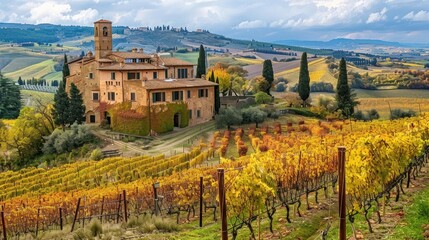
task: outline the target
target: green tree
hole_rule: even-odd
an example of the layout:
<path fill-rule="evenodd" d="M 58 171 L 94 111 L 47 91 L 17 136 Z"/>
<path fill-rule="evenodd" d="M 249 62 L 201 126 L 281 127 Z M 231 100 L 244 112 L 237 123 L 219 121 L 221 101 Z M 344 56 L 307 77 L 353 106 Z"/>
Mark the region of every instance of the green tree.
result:
<path fill-rule="evenodd" d="M 52 114 L 54 119 L 55 124 L 58 125 L 62 126 L 63 130 L 64 131 L 65 131 L 65 127 L 69 122 L 69 104 L 70 104 L 68 96 L 66 91 L 65 90 L 65 85 L 62 81 L 54 97 L 54 102 Z"/>
<path fill-rule="evenodd" d="M 211 71 L 211 75 L 209 79 L 211 82 L 215 82 L 215 80 L 214 71 Z"/>
<path fill-rule="evenodd" d="M 344 58 L 342 58 L 340 62 L 339 69 L 339 74 L 336 91 L 336 99 L 338 104 L 338 108 L 342 113 L 342 115 L 348 118 L 349 117 L 354 113 L 354 108 L 358 103 L 355 99 L 355 94 L 352 93 L 348 83 L 347 71 L 346 62 Z"/>
<path fill-rule="evenodd" d="M 298 88 L 298 92 L 301 99 L 305 102 L 308 98 L 310 94 L 310 79 L 308 67 L 307 57 L 307 53 L 305 51 L 302 55 L 301 59 L 300 68 L 299 79 Z"/>
<path fill-rule="evenodd" d="M 67 56 L 68 55 L 64 54 L 64 63 L 62 71 L 63 75 L 63 83 L 66 84 L 66 77 L 70 75 L 70 72 L 68 64 Z"/>
<path fill-rule="evenodd" d="M 241 114 L 237 109 L 233 107 L 228 107 L 230 108 L 221 108 L 218 115 L 216 115 L 215 119 L 217 128 L 221 128 L 226 127 L 228 128 L 228 131 L 232 125 L 237 125 L 241 124 L 242 120 L 242 118 Z"/>
<path fill-rule="evenodd" d="M 21 85 L 25 85 L 23 80 L 22 79 L 20 75 L 18 79 L 18 84 Z"/>
<path fill-rule="evenodd" d="M 270 92 L 271 86 L 274 80 L 274 74 L 271 60 L 266 60 L 263 62 L 263 66 L 262 75 L 264 78 L 268 83 L 269 84 L 268 87 L 265 92 L 270 95 L 271 95 Z"/>
<path fill-rule="evenodd" d="M 264 104 L 272 102 L 273 98 L 271 96 L 264 92 L 259 92 L 255 94 L 255 99 L 256 103 L 260 104 Z"/>
<path fill-rule="evenodd" d="M 265 121 L 267 117 L 267 113 L 263 111 L 257 107 L 250 107 L 245 109 L 244 108 L 241 112 L 243 121 L 243 124 L 251 123 L 255 123 L 256 124 L 256 128 L 258 128 L 258 124 L 263 122 Z"/>
<path fill-rule="evenodd" d="M 0 118 L 11 119 L 18 118 L 21 106 L 20 88 L 11 80 L 4 77 L 0 72 Z"/>
<path fill-rule="evenodd" d="M 71 83 L 70 91 L 69 106 L 69 118 L 68 122 L 70 125 L 76 122 L 76 123 L 80 124 L 84 122 L 85 122 L 85 106 L 83 102 L 82 95 L 79 90 L 74 83 Z"/>
<path fill-rule="evenodd" d="M 205 58 L 206 60 L 205 51 L 205 50 L 202 44 L 200 45 L 198 61 L 197 66 L 196 78 L 201 78 L 203 74 L 204 76 L 206 73 L 206 63 Z"/>

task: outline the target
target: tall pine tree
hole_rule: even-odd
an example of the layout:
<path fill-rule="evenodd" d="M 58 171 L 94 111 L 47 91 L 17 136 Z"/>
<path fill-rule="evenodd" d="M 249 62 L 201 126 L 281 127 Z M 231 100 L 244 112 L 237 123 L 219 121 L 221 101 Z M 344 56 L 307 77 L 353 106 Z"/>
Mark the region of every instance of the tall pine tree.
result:
<path fill-rule="evenodd" d="M 263 62 L 263 66 L 262 75 L 264 78 L 268 83 L 267 87 L 265 92 L 271 96 L 270 92 L 271 86 L 274 80 L 274 76 L 272 64 L 271 60 L 266 60 Z"/>
<path fill-rule="evenodd" d="M 64 131 L 65 131 L 65 127 L 69 122 L 69 99 L 67 93 L 65 89 L 65 85 L 62 81 L 54 97 L 54 102 L 52 114 L 54 119 L 55 124 L 58 125 L 62 126 L 63 130 Z"/>
<path fill-rule="evenodd" d="M 205 50 L 202 44 L 200 46 L 199 52 L 198 63 L 197 67 L 196 78 L 200 78 L 203 77 L 201 76 L 206 74 L 206 59 Z"/>
<path fill-rule="evenodd" d="M 300 98 L 305 102 L 309 98 L 310 92 L 310 79 L 308 67 L 307 54 L 305 51 L 302 55 L 301 60 L 300 67 L 299 80 L 298 87 L 298 91 Z"/>
<path fill-rule="evenodd" d="M 10 79 L 4 77 L 0 71 L 0 119 L 4 118 L 7 119 L 14 119 L 18 117 L 20 112 L 21 106 L 20 88 Z"/>
<path fill-rule="evenodd" d="M 348 83 L 347 70 L 346 66 L 346 62 L 344 58 L 342 58 L 340 62 L 339 69 L 339 75 L 336 90 L 336 99 L 338 104 L 338 108 L 342 113 L 342 115 L 346 117 L 350 117 L 354 112 L 354 108 L 358 103 L 355 99 L 355 94 L 352 93 Z"/>
<path fill-rule="evenodd" d="M 68 55 L 64 54 L 64 63 L 62 71 L 63 75 L 63 82 L 65 86 L 66 84 L 66 77 L 70 75 L 70 72 L 68 64 L 67 56 Z"/>
<path fill-rule="evenodd" d="M 86 121 L 85 120 L 85 106 L 83 102 L 82 95 L 79 90 L 74 83 L 71 83 L 70 89 L 69 116 L 69 121 L 68 121 L 70 125 L 76 122 L 79 124 L 81 124 Z"/>

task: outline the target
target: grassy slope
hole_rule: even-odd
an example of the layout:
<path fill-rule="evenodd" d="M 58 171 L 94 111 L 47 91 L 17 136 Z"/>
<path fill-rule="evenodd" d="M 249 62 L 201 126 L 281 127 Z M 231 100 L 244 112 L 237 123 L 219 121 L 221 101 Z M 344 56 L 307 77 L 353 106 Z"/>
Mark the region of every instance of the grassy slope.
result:
<path fill-rule="evenodd" d="M 308 64 L 310 75 L 310 81 L 313 82 L 326 82 L 331 83 L 335 85 L 335 84 L 337 80 L 336 79 L 333 75 L 328 69 L 328 65 L 325 63 L 325 59 L 321 57 L 321 59 L 316 60 Z M 274 75 L 277 77 L 282 77 L 286 78 L 289 82 L 289 85 L 292 86 L 298 83 L 299 75 L 299 67 L 281 72 L 280 72 Z"/>
<path fill-rule="evenodd" d="M 5 73 L 5 76 L 14 80 L 16 80 L 21 76 L 22 79 L 31 79 L 32 77 L 37 78 L 41 78 L 48 74 L 49 74 L 55 71 L 54 70 L 55 61 L 51 60 L 45 60 L 45 61 L 26 67 L 13 72 Z"/>

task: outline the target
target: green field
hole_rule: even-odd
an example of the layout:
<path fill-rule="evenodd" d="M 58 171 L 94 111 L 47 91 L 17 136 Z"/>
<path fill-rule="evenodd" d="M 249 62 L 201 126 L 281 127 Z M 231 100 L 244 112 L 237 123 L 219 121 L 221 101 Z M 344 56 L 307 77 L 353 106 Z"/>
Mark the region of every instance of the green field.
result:
<path fill-rule="evenodd" d="M 45 61 L 23 68 L 13 72 L 10 72 L 3 74 L 7 77 L 15 81 L 20 77 L 23 79 L 30 79 L 34 77 L 36 79 L 44 77 L 44 76 L 49 74 L 55 72 L 54 67 L 54 65 L 57 63 L 53 60 L 45 60 Z"/>
<path fill-rule="evenodd" d="M 197 64 L 197 62 L 199 54 L 198 52 L 190 52 L 188 53 L 174 53 L 173 57 L 179 58 L 179 59 L 190 62 L 194 64 Z"/>
<path fill-rule="evenodd" d="M 24 106 L 35 106 L 38 100 L 42 101 L 44 103 L 53 103 L 54 99 L 54 94 L 52 93 L 40 92 L 28 90 L 21 90 L 21 98 Z"/>

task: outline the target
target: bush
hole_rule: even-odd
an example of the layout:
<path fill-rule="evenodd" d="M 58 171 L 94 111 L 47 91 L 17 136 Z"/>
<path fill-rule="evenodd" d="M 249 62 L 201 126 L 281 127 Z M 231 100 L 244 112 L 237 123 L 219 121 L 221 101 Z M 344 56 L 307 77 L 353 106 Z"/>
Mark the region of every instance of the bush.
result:
<path fill-rule="evenodd" d="M 286 89 L 286 84 L 282 82 L 281 82 L 275 85 L 275 91 L 278 92 L 284 92 Z"/>
<path fill-rule="evenodd" d="M 391 114 L 390 119 L 395 120 L 393 119 L 398 119 L 403 118 L 416 116 L 416 112 L 412 110 L 408 110 L 397 109 L 393 109 L 391 112 Z"/>
<path fill-rule="evenodd" d="M 371 120 L 379 119 L 380 117 L 380 116 L 376 109 L 372 109 L 368 111 L 368 119 Z"/>
<path fill-rule="evenodd" d="M 332 93 L 334 92 L 334 88 L 332 84 L 331 83 L 319 82 L 315 82 L 317 83 L 312 83 L 310 86 L 310 92 L 328 92 Z"/>
<path fill-rule="evenodd" d="M 97 161 L 102 159 L 103 155 L 101 149 L 97 148 L 95 149 L 91 152 L 90 159 L 93 160 Z"/>
<path fill-rule="evenodd" d="M 264 92 L 259 92 L 255 94 L 255 99 L 256 103 L 260 104 L 264 104 L 269 103 L 273 101 L 273 98 L 271 96 Z"/>
<path fill-rule="evenodd" d="M 367 118 L 364 113 L 360 110 L 359 110 L 355 112 L 353 116 L 354 118 L 358 120 L 362 120 L 366 121 L 367 119 Z"/>
<path fill-rule="evenodd" d="M 268 114 L 256 107 L 249 107 L 251 108 L 244 109 L 241 111 L 242 119 L 242 123 L 255 123 L 256 125 L 257 128 L 258 126 L 258 124 L 264 122 Z"/>
<path fill-rule="evenodd" d="M 221 108 L 218 115 L 215 116 L 215 120 L 217 128 L 221 128 L 226 127 L 230 130 L 230 126 L 235 125 L 240 125 L 242 121 L 242 117 L 241 113 L 237 109 L 233 107 L 228 107 L 230 108 Z"/>
<path fill-rule="evenodd" d="M 100 235 L 103 231 L 102 226 L 99 220 L 98 219 L 94 219 L 96 220 L 91 221 L 90 226 L 90 230 L 93 237 L 96 237 Z"/>
<path fill-rule="evenodd" d="M 91 233 L 88 232 L 83 229 L 78 229 L 73 235 L 73 239 L 76 240 L 90 240 L 94 239 L 91 234 Z"/>
<path fill-rule="evenodd" d="M 69 152 L 78 147 L 82 146 L 87 143 L 94 141 L 94 138 L 90 131 L 88 126 L 84 125 L 79 125 L 75 123 L 71 127 L 71 131 L 63 131 L 57 128 L 51 135 L 47 137 L 42 150 L 46 154 L 51 154 L 55 153 L 59 154 Z"/>

